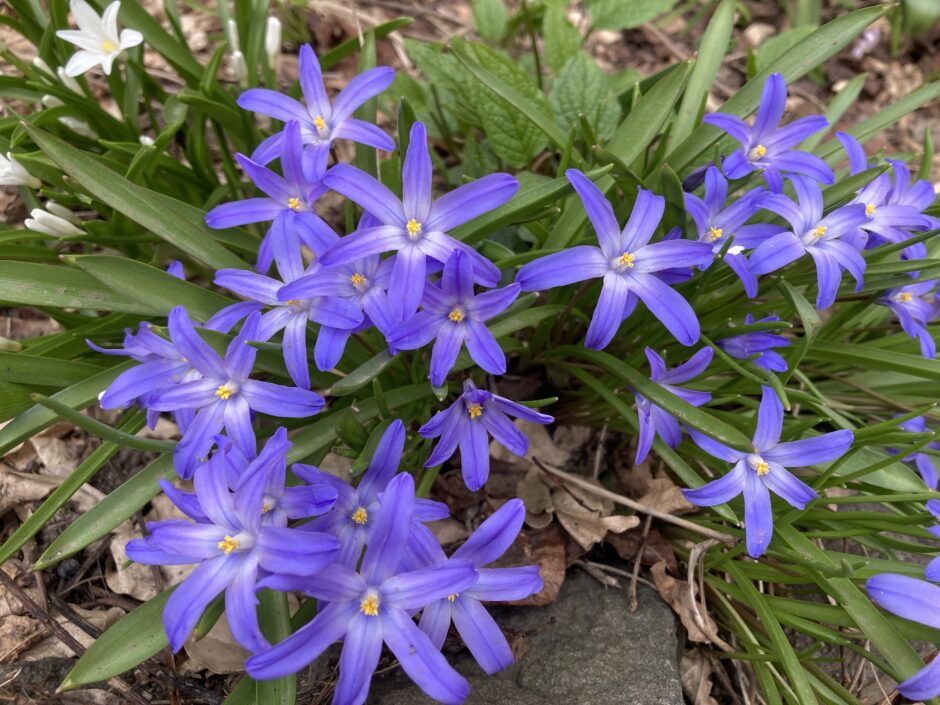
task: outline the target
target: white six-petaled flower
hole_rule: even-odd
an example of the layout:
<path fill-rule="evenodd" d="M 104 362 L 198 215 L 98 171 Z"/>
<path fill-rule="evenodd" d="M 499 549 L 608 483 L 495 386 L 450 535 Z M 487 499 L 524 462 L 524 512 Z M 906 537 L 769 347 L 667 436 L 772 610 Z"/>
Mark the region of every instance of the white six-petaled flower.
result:
<path fill-rule="evenodd" d="M 79 50 L 70 58 L 64 70 L 68 76 L 78 76 L 99 64 L 106 75 L 110 75 L 113 62 L 123 50 L 139 45 L 143 40 L 142 33 L 132 29 L 124 29 L 118 32 L 117 17 L 120 7 L 120 1 L 111 2 L 100 17 L 85 0 L 71 0 L 70 9 L 79 30 L 62 30 L 55 32 L 58 37 L 78 46 Z"/>
<path fill-rule="evenodd" d="M 32 188 L 39 188 L 41 185 L 41 181 L 32 175 L 8 152 L 5 157 L 0 154 L 0 186 L 26 186 Z"/>

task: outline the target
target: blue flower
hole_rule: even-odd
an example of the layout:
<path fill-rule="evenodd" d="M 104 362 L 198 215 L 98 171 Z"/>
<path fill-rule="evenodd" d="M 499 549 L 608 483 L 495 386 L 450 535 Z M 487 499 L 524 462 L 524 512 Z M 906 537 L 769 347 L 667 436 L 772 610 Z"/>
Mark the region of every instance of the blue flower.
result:
<path fill-rule="evenodd" d="M 505 354 L 485 324 L 487 320 L 505 310 L 517 297 L 520 289 L 518 284 L 474 295 L 472 262 L 461 250 L 455 250 L 446 263 L 439 285 L 427 282 L 421 304 L 424 309 L 391 330 L 388 340 L 390 347 L 401 350 L 417 349 L 435 339 L 430 366 L 430 381 L 433 386 L 441 386 L 452 368 L 462 347 L 465 343 L 471 359 L 484 370 L 492 374 L 504 374 L 506 370 Z"/>
<path fill-rule="evenodd" d="M 533 423 L 548 424 L 554 421 L 553 417 L 535 411 L 505 398 L 477 388 L 471 380 L 465 380 L 463 392 L 449 408 L 436 414 L 418 431 L 425 438 L 441 438 L 425 464 L 425 468 L 439 465 L 452 456 L 456 449 L 460 447 L 463 478 L 468 488 L 475 492 L 485 484 L 489 473 L 489 435 L 515 455 L 522 457 L 528 452 L 528 437 L 514 425 L 508 417 L 516 417 Z"/>
<path fill-rule="evenodd" d="M 940 630 L 940 610 L 936 609 L 940 601 L 940 586 L 910 576 L 893 574 L 880 574 L 869 578 L 866 584 L 867 592 L 874 602 L 896 616 Z M 935 658 L 925 667 L 897 686 L 898 692 L 911 701 L 926 701 L 940 694 L 940 658 Z"/>
<path fill-rule="evenodd" d="M 936 490 L 940 479 L 933 456 L 923 452 L 918 452 L 902 457 L 903 461 L 909 463 L 913 462 L 924 482 L 929 489 Z M 926 431 L 926 422 L 924 416 L 919 416 L 900 423 L 899 427 L 906 431 L 913 433 L 922 433 Z M 935 451 L 940 450 L 940 442 L 932 441 L 926 445 L 926 449 Z M 896 453 L 895 449 L 888 452 Z"/>
<path fill-rule="evenodd" d="M 514 196 L 519 184 L 510 174 L 492 174 L 464 185 L 436 200 L 432 196 L 432 169 L 424 124 L 417 122 L 413 125 L 402 173 L 402 200 L 375 178 L 347 164 L 340 164 L 330 170 L 325 179 L 327 186 L 355 202 L 381 222 L 380 226 L 361 230 L 344 238 L 323 255 L 321 263 L 328 267 L 344 264 L 389 251 L 397 252 L 389 285 L 388 296 L 395 322 L 406 320 L 417 310 L 423 294 L 429 259 L 444 264 L 455 249 L 464 252 L 472 262 L 475 281 L 486 286 L 496 286 L 501 274 L 492 262 L 448 234 L 454 228 L 504 204 Z"/>
<path fill-rule="evenodd" d="M 932 280 L 912 284 L 888 290 L 878 299 L 876 303 L 888 307 L 897 317 L 906 335 L 919 340 L 922 356 L 933 359 L 936 355 L 936 343 L 927 326 L 935 316 L 936 289 L 937 281 Z"/>
<path fill-rule="evenodd" d="M 319 61 L 310 45 L 306 44 L 300 48 L 298 77 L 306 105 L 274 90 L 258 88 L 245 91 L 238 97 L 238 104 L 241 108 L 263 114 L 285 122 L 295 120 L 299 123 L 301 136 L 304 146 L 304 164 L 326 163 L 332 142 L 337 139 L 345 139 L 388 151 L 394 150 L 394 142 L 376 126 L 352 117 L 355 111 L 368 100 L 383 92 L 392 82 L 395 72 L 387 67 L 373 68 L 355 76 L 337 96 L 331 105 L 326 93 Z M 277 133 L 264 140 L 253 153 L 252 158 L 263 165 L 270 162 L 281 152 L 284 133 Z"/>
<path fill-rule="evenodd" d="M 716 341 L 717 345 L 732 357 L 745 360 L 753 358 L 754 364 L 761 368 L 776 372 L 785 372 L 788 368 L 786 361 L 779 353 L 775 352 L 773 348 L 789 347 L 790 343 L 789 339 L 783 336 L 766 331 L 755 331 L 727 337 Z M 779 316 L 766 316 L 758 321 L 759 323 L 780 321 Z M 755 322 L 753 316 L 748 313 L 745 317 L 745 326 Z"/>
<path fill-rule="evenodd" d="M 801 509 L 818 496 L 817 492 L 788 471 L 788 467 L 802 467 L 836 460 L 848 450 L 854 438 L 850 430 L 840 430 L 801 440 L 780 443 L 780 437 L 783 425 L 783 405 L 772 388 L 764 386 L 758 412 L 752 452 L 734 450 L 691 428 L 689 430 L 694 442 L 707 453 L 719 459 L 736 464 L 729 473 L 699 488 L 681 490 L 690 503 L 700 506 L 712 506 L 724 503 L 744 493 L 746 544 L 749 555 L 756 558 L 765 552 L 773 533 L 773 514 L 771 509 L 770 492 L 777 494 L 792 506 Z"/>
<path fill-rule="evenodd" d="M 313 249 L 329 226 L 314 212 L 314 204 L 328 190 L 323 182 L 328 154 L 305 170 L 302 164 L 300 125 L 295 121 L 290 121 L 285 128 L 281 146 L 280 161 L 284 176 L 280 176 L 258 163 L 239 154 L 236 158 L 255 185 L 267 195 L 219 205 L 207 213 L 205 221 L 209 227 L 220 229 L 261 222 L 273 221 L 260 245 L 256 267 L 262 273 L 267 272 L 276 253 L 299 248 L 302 242 Z"/>
<path fill-rule="evenodd" d="M 703 391 L 690 390 L 675 386 L 688 381 L 702 373 L 709 365 L 713 356 L 713 348 L 704 348 L 695 353 L 688 361 L 668 371 L 663 360 L 653 349 L 647 347 L 645 351 L 651 370 L 650 379 L 681 399 L 694 406 L 700 406 L 711 400 L 711 394 Z M 671 448 L 675 448 L 681 441 L 682 431 L 678 422 L 673 416 L 638 393 L 634 392 L 638 410 L 639 430 L 635 463 L 641 463 L 648 454 L 653 441 L 657 435 Z"/>
<path fill-rule="evenodd" d="M 783 184 L 782 175 L 786 173 L 801 174 L 826 184 L 834 183 L 834 173 L 823 160 L 812 154 L 792 149 L 807 138 L 827 126 L 829 122 L 822 116 L 810 116 L 798 119 L 782 127 L 778 126 L 785 112 L 787 93 L 786 84 L 781 74 L 773 73 L 767 79 L 752 127 L 736 116 L 724 113 L 714 113 L 704 116 L 703 121 L 725 131 L 741 144 L 741 148 L 726 157 L 723 163 L 723 170 L 728 177 L 734 179 L 742 178 L 755 171 L 761 171 L 770 189 L 775 192 L 782 192 Z"/>
<path fill-rule="evenodd" d="M 698 320 L 687 301 L 656 276 L 657 272 L 678 268 L 707 265 L 713 257 L 711 244 L 675 239 L 649 244 L 664 212 L 665 199 L 641 188 L 631 215 L 625 227 L 621 229 L 611 206 L 602 192 L 583 173 L 572 169 L 566 175 L 580 197 L 597 235 L 600 246 L 577 246 L 540 258 L 521 267 L 516 278 L 523 291 L 535 291 L 597 278 L 603 278 L 603 288 L 586 335 L 585 346 L 602 350 L 613 338 L 622 323 L 633 311 L 639 298 L 675 337 L 684 345 L 694 345 L 700 334 Z"/>
<path fill-rule="evenodd" d="M 845 205 L 824 216 L 822 192 L 817 182 L 803 177 L 795 176 L 790 178 L 797 195 L 798 203 L 780 194 L 769 194 L 762 199 L 762 206 L 784 218 L 792 229 L 771 237 L 758 246 L 750 255 L 749 265 L 754 274 L 765 274 L 778 270 L 809 252 L 816 265 L 818 282 L 817 309 L 825 309 L 832 305 L 841 282 L 843 269 L 848 270 L 857 282 L 857 291 L 862 287 L 866 262 L 853 245 L 842 240 L 842 236 L 851 236 L 868 221 L 864 206 L 860 204 Z"/>
<path fill-rule="evenodd" d="M 525 509 L 521 500 L 512 498 L 481 524 L 453 554 L 450 560 L 469 560 L 477 570 L 478 577 L 474 583 L 462 591 L 437 600 L 424 607 L 418 627 L 427 634 L 434 645 L 439 649 L 443 646 L 449 627 L 452 621 L 476 661 L 486 673 L 493 674 L 506 668 L 514 662 L 512 650 L 499 627 L 487 611 L 482 602 L 519 600 L 539 592 L 544 585 L 537 566 L 526 566 L 502 568 L 485 567 L 495 561 L 510 547 L 520 531 L 525 515 Z M 431 531 L 423 526 L 423 541 L 428 562 L 431 566 L 448 560 Z"/>
<path fill-rule="evenodd" d="M 304 529 L 331 533 L 339 539 L 340 551 L 337 561 L 342 565 L 355 568 L 376 527 L 376 519 L 382 503 L 382 495 L 399 468 L 405 441 L 405 430 L 401 420 L 395 420 L 386 430 L 377 445 L 369 465 L 355 488 L 342 479 L 321 471 L 316 467 L 297 463 L 292 469 L 297 476 L 314 486 L 326 484 L 338 494 L 333 511 L 304 525 Z M 412 520 L 416 525 L 449 517 L 449 510 L 443 503 L 421 498 L 415 500 L 415 509 Z M 282 582 L 279 589 L 292 589 Z"/>
<path fill-rule="evenodd" d="M 247 674 L 256 679 L 278 678 L 297 672 L 339 639 L 343 641 L 333 704 L 338 705 L 360 705 L 366 700 L 374 671 L 378 664 L 384 642 L 398 660 L 404 671 L 428 696 L 450 705 L 462 703 L 469 693 L 468 682 L 453 669 L 424 632 L 414 623 L 411 614 L 431 603 L 468 589 L 477 579 L 477 572 L 470 561 L 454 559 L 417 570 L 402 572 L 401 566 L 414 511 L 414 485 L 410 474 L 400 473 L 388 483 L 376 521 L 376 525 L 358 571 L 340 564 L 310 580 L 305 593 L 327 603 L 312 621 L 275 646 L 249 658 L 246 663 Z"/>
<path fill-rule="evenodd" d="M 253 463 L 247 466 L 240 486 L 233 492 L 228 488 L 224 463 L 226 449 L 221 448 L 194 475 L 195 493 L 201 517 L 195 522 L 173 519 L 147 524 L 147 538 L 131 540 L 127 545 L 127 555 L 136 562 L 154 565 L 198 564 L 197 568 L 177 586 L 164 607 L 163 621 L 172 650 L 178 651 L 211 601 L 224 590 L 226 615 L 234 636 L 248 650 L 259 651 L 268 645 L 258 626 L 255 591 L 259 576 L 290 570 L 312 576 L 333 562 L 339 550 L 337 540 L 332 535 L 286 528 L 287 513 L 265 512 L 265 502 L 290 496 L 283 489 L 284 467 L 289 444 L 283 432 L 275 435 Z M 293 508 L 301 517 L 330 508 L 328 494 L 293 503 Z M 281 488 L 271 486 L 276 475 L 281 481 Z"/>
<path fill-rule="evenodd" d="M 733 201 L 725 208 L 728 191 L 728 183 L 717 167 L 710 166 L 705 173 L 705 186 L 704 199 L 690 193 L 684 193 L 685 206 L 696 227 L 699 241 L 710 244 L 715 257 L 719 254 L 729 239 L 733 237 L 733 243 L 724 256 L 724 260 L 740 279 L 749 298 L 756 296 L 758 287 L 756 278 L 749 268 L 742 251 L 755 247 L 768 238 L 782 231 L 782 227 L 764 223 L 744 224 L 761 209 L 761 197 L 767 192 L 762 188 L 754 189 Z M 711 265 L 710 261 L 700 268 L 705 269 Z"/>
<path fill-rule="evenodd" d="M 148 399 L 149 408 L 161 411 L 193 410 L 197 412 L 174 451 L 174 463 L 178 473 L 185 478 L 190 477 L 199 460 L 206 457 L 214 442 L 214 436 L 224 428 L 232 441 L 248 457 L 254 456 L 256 449 L 255 433 L 252 424 L 251 412 L 255 411 L 281 417 L 300 418 L 314 415 L 321 410 L 324 401 L 316 392 L 249 379 L 257 352 L 248 342 L 259 340 L 260 314 L 256 311 L 248 317 L 238 335 L 232 340 L 223 359 L 196 334 L 180 306 L 169 314 L 189 324 L 179 328 L 182 334 L 176 345 L 185 358 L 200 373 L 201 378 L 161 389 Z"/>
<path fill-rule="evenodd" d="M 282 249 L 276 244 L 274 256 L 281 280 L 244 269 L 221 269 L 216 274 L 215 283 L 257 303 L 258 310 L 263 305 L 273 307 L 261 317 L 259 339 L 266 340 L 283 330 L 282 354 L 291 378 L 298 387 L 309 390 L 310 380 L 307 347 L 308 322 L 312 321 L 321 325 L 315 344 L 314 357 L 319 370 L 330 370 L 339 362 L 349 336 L 363 321 L 363 311 L 357 300 L 351 297 L 330 295 L 282 297 L 285 287 L 306 277 L 316 277 L 321 271 L 319 256 L 339 239 L 334 233 L 328 229 L 319 233 L 311 248 L 315 256 L 313 261 L 305 270 L 299 246 Z M 220 329 L 230 326 L 249 313 L 238 303 L 220 310 L 207 324 Z"/>

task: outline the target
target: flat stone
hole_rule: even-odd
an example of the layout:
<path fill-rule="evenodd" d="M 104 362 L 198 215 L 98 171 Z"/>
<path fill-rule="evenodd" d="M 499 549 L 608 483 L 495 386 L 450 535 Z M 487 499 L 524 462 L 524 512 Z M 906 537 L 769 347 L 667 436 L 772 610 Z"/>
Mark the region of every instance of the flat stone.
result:
<path fill-rule="evenodd" d="M 684 704 L 678 669 L 678 642 L 676 621 L 672 611 L 653 590 L 641 585 L 638 591 L 639 608 L 631 614 L 627 590 L 605 587 L 579 570 L 570 572 L 556 601 L 545 607 L 491 607 L 491 611 L 513 645 L 524 651 L 516 664 L 494 676 L 486 676 L 465 649 L 449 660 L 469 681 L 472 689 L 466 705 L 541 705 L 548 703 L 571 705 L 678 705 Z M 368 705 L 429 705 L 434 702 L 413 685 L 400 668 L 374 678 Z"/>

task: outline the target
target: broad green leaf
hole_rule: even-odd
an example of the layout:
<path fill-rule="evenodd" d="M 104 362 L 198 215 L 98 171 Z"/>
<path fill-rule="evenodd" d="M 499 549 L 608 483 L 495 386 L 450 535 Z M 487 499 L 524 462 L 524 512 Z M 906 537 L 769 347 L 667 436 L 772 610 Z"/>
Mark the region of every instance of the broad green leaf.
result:
<path fill-rule="evenodd" d="M 178 305 L 184 306 L 192 318 L 205 320 L 234 301 L 195 284 L 177 278 L 158 268 L 127 258 L 104 255 L 78 255 L 65 258 L 70 264 L 74 264 L 115 291 L 141 303 L 160 315 L 166 315 L 170 309 Z"/>
<path fill-rule="evenodd" d="M 855 76 L 842 87 L 831 100 L 824 111 L 824 115 L 828 122 L 828 127 L 808 137 L 798 148 L 804 151 L 813 151 L 815 148 L 840 120 L 850 107 L 854 105 L 868 77 L 868 73 L 862 73 Z"/>
<path fill-rule="evenodd" d="M 162 613 L 167 601 L 175 588 L 169 588 L 122 617 L 97 638 L 81 657 L 59 686 L 59 691 L 67 691 L 111 678 L 136 666 L 168 646 L 168 642 L 162 620 Z"/>
<path fill-rule="evenodd" d="M 397 358 L 393 356 L 386 350 L 382 350 L 364 364 L 358 367 L 333 385 L 325 392 L 325 396 L 344 396 L 352 393 L 369 383 L 391 365 Z"/>
<path fill-rule="evenodd" d="M 206 238 L 200 226 L 157 204 L 149 191 L 130 182 L 104 165 L 92 156 L 47 133 L 27 125 L 25 130 L 41 149 L 93 196 L 208 266 L 216 269 L 226 267 L 246 268 L 247 264 L 215 241 Z"/>
<path fill-rule="evenodd" d="M 720 111 L 744 118 L 757 108 L 766 78 L 772 73 L 781 73 L 788 83 L 793 82 L 824 62 L 844 48 L 868 26 L 885 14 L 887 8 L 880 6 L 860 9 L 838 17 L 812 33 L 755 76 L 722 106 Z M 708 150 L 723 136 L 723 132 L 709 125 L 701 125 L 681 144 L 669 154 L 666 160 L 673 169 L 680 173 L 695 162 L 702 153 Z"/>
<path fill-rule="evenodd" d="M 810 25 L 802 25 L 769 37 L 756 49 L 756 66 L 758 71 L 762 71 L 780 58 L 783 54 L 791 49 L 815 31 L 816 28 Z"/>
<path fill-rule="evenodd" d="M 582 39 L 577 29 L 567 20 L 565 7 L 561 5 L 552 5 L 546 7 L 544 11 L 542 30 L 545 50 L 544 55 L 550 68 L 557 73 L 573 55 L 577 53 L 581 46 Z"/>
<path fill-rule="evenodd" d="M 940 361 L 916 355 L 876 349 L 864 345 L 818 341 L 806 353 L 807 359 L 838 363 L 848 367 L 860 367 L 867 370 L 899 372 L 934 382 L 940 381 Z"/>
<path fill-rule="evenodd" d="M 620 106 L 609 90 L 603 72 L 594 60 L 585 52 L 579 51 L 567 61 L 555 81 L 549 101 L 555 113 L 557 124 L 566 134 L 578 124 L 579 113 L 585 115 L 600 140 L 604 141 L 613 134 L 620 120 Z"/>
<path fill-rule="evenodd" d="M 503 38 L 506 31 L 508 16 L 503 0 L 472 0 L 471 8 L 475 28 L 479 35 L 487 39 L 497 41 Z"/>
<path fill-rule="evenodd" d="M 589 0 L 587 4 L 593 26 L 597 28 L 617 31 L 637 27 L 652 20 L 668 11 L 676 4 L 678 0 Z"/>
<path fill-rule="evenodd" d="M 87 274 L 60 266 L 0 259 L 0 300 L 8 304 L 55 308 L 69 308 L 91 310 L 108 310 L 128 313 L 151 314 L 155 312 L 153 306 L 129 299 L 114 291 Z"/>
<path fill-rule="evenodd" d="M 66 387 L 80 382 L 105 369 L 101 366 L 83 362 L 35 356 L 24 353 L 14 353 L 0 352 L 0 381 L 55 387 Z"/>
<path fill-rule="evenodd" d="M 143 34 L 146 45 L 159 52 L 190 85 L 197 86 L 203 69 L 187 46 L 165 31 L 156 18 L 136 0 L 126 0 L 121 3 L 119 16 L 121 25 L 138 30 Z"/>
<path fill-rule="evenodd" d="M 58 418 L 56 414 L 43 406 L 36 404 L 0 429 L 0 454 L 6 453 L 18 444 L 54 423 Z M 93 375 L 78 383 L 70 386 L 50 397 L 75 409 L 85 408 L 95 402 L 102 391 L 122 372 L 137 363 L 126 362 Z"/>
<path fill-rule="evenodd" d="M 260 611 L 260 624 L 262 631 L 271 643 L 278 643 L 291 634 L 291 618 L 287 593 L 264 590 L 259 593 Z M 256 682 L 256 702 L 260 705 L 294 705 L 296 701 L 296 675 L 292 675 L 276 679 Z"/>
<path fill-rule="evenodd" d="M 722 62 L 728 51 L 737 3 L 736 0 L 721 0 L 703 35 L 689 81 L 678 110 L 678 114 L 668 137 L 668 144 L 671 149 L 687 138 L 694 128 Z"/>
<path fill-rule="evenodd" d="M 466 84 L 474 91 L 473 97 L 481 123 L 497 154 L 513 167 L 526 167 L 534 155 L 543 148 L 546 136 L 560 149 L 564 148 L 567 136 L 561 132 L 555 124 L 548 106 L 530 74 L 509 56 L 482 45 L 464 41 L 454 44 L 454 54 L 463 67 L 477 81 Z"/>

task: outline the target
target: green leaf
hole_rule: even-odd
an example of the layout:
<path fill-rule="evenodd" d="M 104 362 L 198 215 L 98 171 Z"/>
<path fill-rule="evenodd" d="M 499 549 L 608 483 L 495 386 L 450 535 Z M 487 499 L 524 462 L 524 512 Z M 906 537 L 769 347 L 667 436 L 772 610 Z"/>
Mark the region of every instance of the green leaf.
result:
<path fill-rule="evenodd" d="M 127 0 L 121 3 L 119 16 L 122 26 L 136 29 L 142 33 L 146 44 L 163 56 L 190 85 L 197 86 L 203 70 L 201 66 L 187 47 L 163 29 L 158 20 L 136 0 Z"/>
<path fill-rule="evenodd" d="M 545 8 L 542 28 L 545 50 L 544 54 L 549 67 L 556 73 L 563 67 L 568 60 L 578 52 L 582 44 L 582 39 L 577 29 L 567 20 L 565 6 L 554 5 Z"/>
<path fill-rule="evenodd" d="M 501 40 L 506 31 L 508 15 L 503 0 L 472 0 L 471 8 L 475 29 L 480 36 L 495 41 Z"/>
<path fill-rule="evenodd" d="M 698 49 L 698 54 L 693 67 L 688 86 L 683 95 L 676 119 L 669 134 L 668 143 L 671 148 L 679 144 L 689 136 L 697 123 L 709 92 L 723 60 L 727 53 L 733 27 L 735 11 L 737 4 L 736 0 L 721 0 L 704 33 Z"/>
<path fill-rule="evenodd" d="M 498 155 L 513 167 L 526 167 L 536 153 L 544 148 L 546 135 L 560 150 L 564 148 L 567 136 L 560 131 L 552 118 L 550 109 L 530 74 L 509 56 L 482 45 L 464 41 L 454 43 L 454 54 L 466 70 L 477 81 L 468 83 L 474 91 L 474 99 L 483 128 Z"/>
<path fill-rule="evenodd" d="M 669 11 L 679 0 L 589 0 L 587 5 L 592 21 L 593 26 L 597 28 L 617 31 L 637 27 Z"/>
<path fill-rule="evenodd" d="M 618 101 L 614 98 L 609 89 L 604 75 L 597 63 L 585 52 L 579 51 L 569 59 L 560 72 L 554 85 L 549 101 L 555 113 L 557 124 L 566 134 L 577 125 L 580 114 L 584 114 L 602 142 L 610 137 L 616 129 L 620 119 L 620 109 Z"/>
<path fill-rule="evenodd" d="M 60 685 L 59 690 L 66 691 L 105 680 L 122 673 L 136 666 L 168 646 L 168 642 L 162 620 L 163 610 L 175 587 L 166 590 L 122 617 L 97 638 L 81 657 Z"/>
<path fill-rule="evenodd" d="M 835 343 L 827 341 L 817 341 L 806 353 L 807 359 L 838 363 L 847 366 L 879 371 L 901 372 L 918 378 L 935 382 L 940 381 L 940 361 L 916 355 L 877 349 L 862 345 L 845 343 Z"/>
<path fill-rule="evenodd" d="M 73 178 L 96 198 L 206 265 L 215 269 L 227 267 L 246 268 L 246 263 L 215 241 L 206 238 L 202 227 L 165 208 L 160 207 L 149 190 L 135 185 L 116 173 L 88 154 L 49 134 L 24 123 L 24 128 L 36 144 L 67 174 Z"/>
<path fill-rule="evenodd" d="M 552 355 L 561 357 L 567 355 L 579 357 L 599 366 L 622 380 L 640 394 L 675 417 L 682 424 L 687 424 L 718 441 L 736 449 L 750 451 L 753 442 L 734 427 L 700 409 L 689 404 L 611 354 L 573 346 L 562 346 L 552 350 Z"/>
<path fill-rule="evenodd" d="M 259 594 L 260 610 L 260 624 L 262 631 L 271 643 L 278 643 L 291 634 L 291 619 L 287 593 L 264 590 Z M 296 700 L 296 674 L 276 679 L 256 682 L 256 702 L 262 705 L 294 705 Z"/>
<path fill-rule="evenodd" d="M 803 25 L 771 36 L 762 43 L 756 50 L 756 67 L 758 71 L 762 71 L 780 58 L 783 54 L 791 49 L 815 31 L 815 26 Z"/>
<path fill-rule="evenodd" d="M 824 62 L 844 48 L 868 26 L 886 13 L 887 8 L 880 6 L 860 9 L 841 16 L 824 25 L 787 51 L 777 60 L 756 75 L 721 107 L 721 111 L 743 118 L 755 110 L 758 106 L 765 81 L 771 73 L 780 72 L 788 83 L 793 82 Z M 695 162 L 702 153 L 708 150 L 723 136 L 723 132 L 709 125 L 701 125 L 681 144 L 670 153 L 666 160 L 674 170 L 680 173 Z"/>
<path fill-rule="evenodd" d="M 100 366 L 83 362 L 35 356 L 24 353 L 14 353 L 0 352 L 0 381 L 55 387 L 66 387 L 80 382 L 105 369 Z"/>
<path fill-rule="evenodd" d="M 195 284 L 177 278 L 160 269 L 128 258 L 105 255 L 79 255 L 63 257 L 65 261 L 77 266 L 115 291 L 150 308 L 155 314 L 166 315 L 174 306 L 183 305 L 192 317 L 198 320 L 206 320 L 224 307 L 235 302 L 230 299 Z"/>
<path fill-rule="evenodd" d="M 369 383 L 391 365 L 397 358 L 393 356 L 386 350 L 382 350 L 365 363 L 361 365 L 330 387 L 323 395 L 328 396 L 345 396 L 358 390 Z"/>
<path fill-rule="evenodd" d="M 131 313 L 150 314 L 154 313 L 153 307 L 127 298 L 115 292 L 87 274 L 59 266 L 0 259 L 0 300 L 9 304 L 55 308 L 70 308 L 92 310 L 107 310 Z"/>
<path fill-rule="evenodd" d="M 37 404 L 28 409 L 0 430 L 0 454 L 4 454 L 23 441 L 54 423 L 58 418 L 56 414 L 43 406 Z M 55 394 L 51 398 L 73 408 L 84 408 L 97 401 L 98 395 L 122 372 L 137 363 L 127 362 L 98 373 Z"/>

